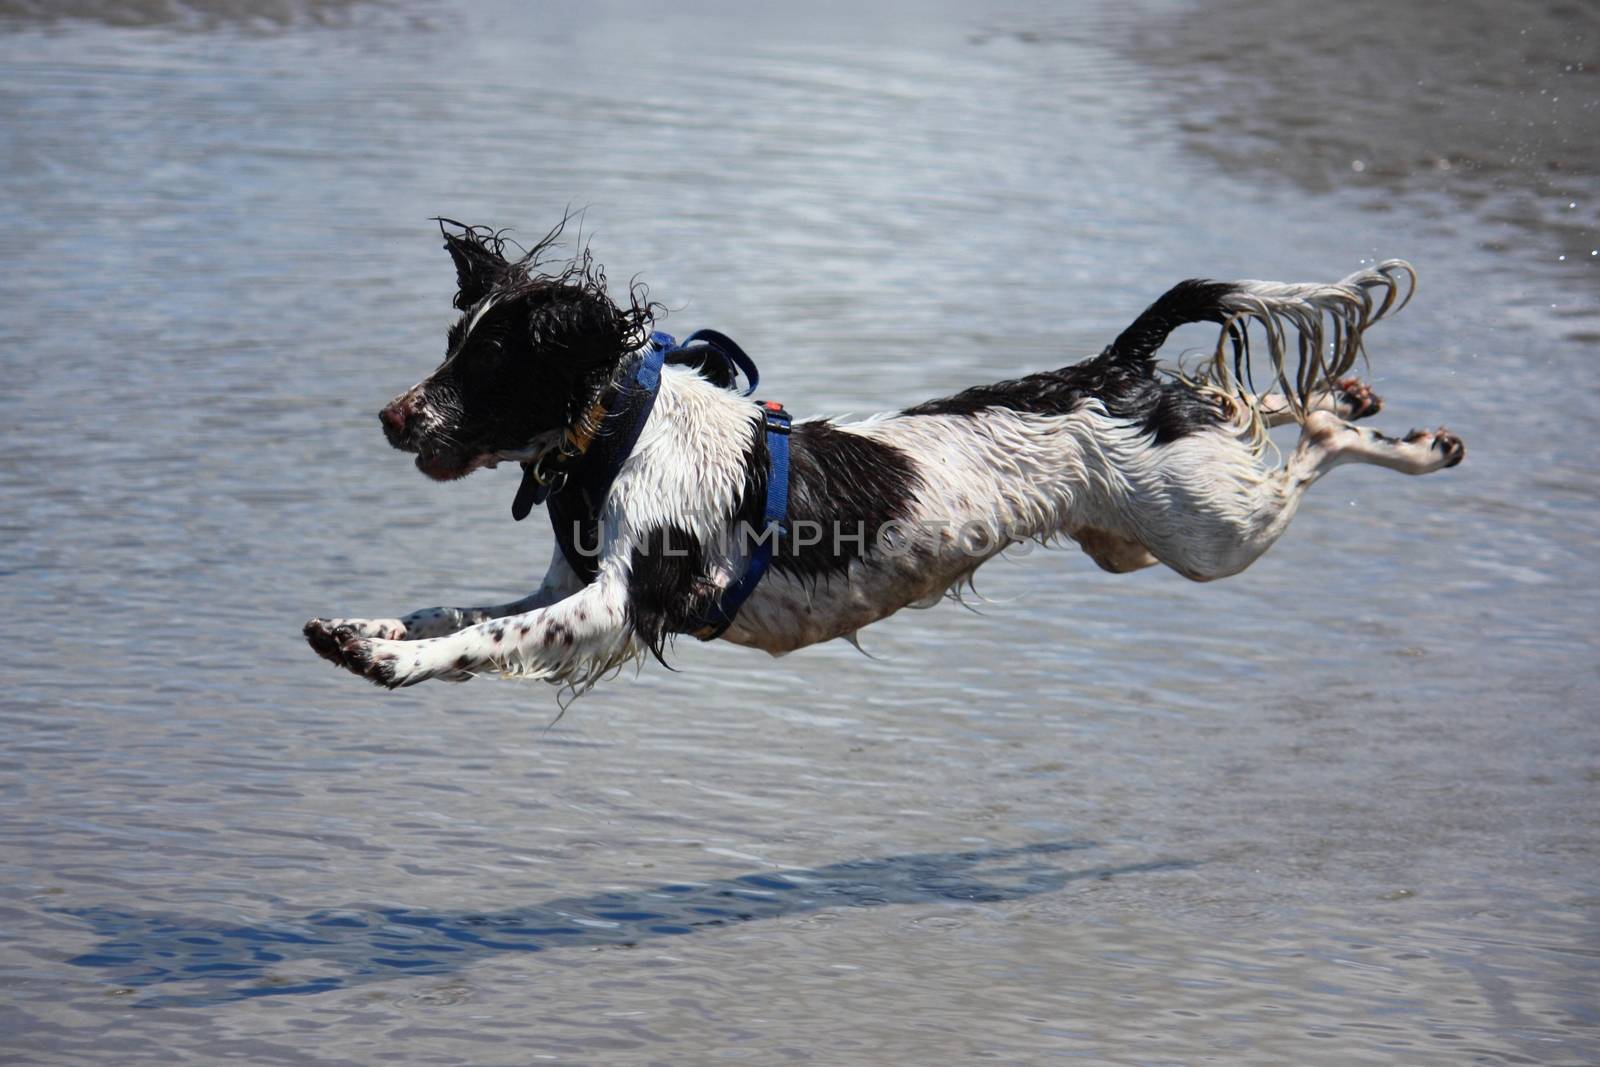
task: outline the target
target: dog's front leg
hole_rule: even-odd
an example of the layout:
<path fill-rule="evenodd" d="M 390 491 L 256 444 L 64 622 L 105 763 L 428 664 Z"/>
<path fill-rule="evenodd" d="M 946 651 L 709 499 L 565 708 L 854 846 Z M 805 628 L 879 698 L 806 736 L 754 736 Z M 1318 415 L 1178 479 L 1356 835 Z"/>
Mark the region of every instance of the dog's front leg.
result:
<path fill-rule="evenodd" d="M 625 579 L 604 576 L 583 590 L 551 606 L 474 625 L 443 637 L 414 640 L 354 639 L 341 647 L 341 657 L 351 670 L 388 689 L 411 685 L 425 680 L 461 674 L 496 673 L 581 685 L 594 680 L 635 653 L 636 647 L 627 615 Z"/>
<path fill-rule="evenodd" d="M 480 607 L 437 607 L 417 610 L 398 620 L 404 628 L 403 640 L 413 640 L 444 636 L 459 631 L 465 627 L 509 616 L 523 614 L 554 604 L 579 591 L 584 583 L 568 563 L 563 553 L 556 551 L 538 590 L 523 599 L 499 605 Z M 394 639 L 393 635 L 381 633 L 353 634 L 352 636 Z"/>
<path fill-rule="evenodd" d="M 341 652 L 344 646 L 357 639 L 368 638 L 395 641 L 410 641 L 448 635 L 467 626 L 511 615 L 522 614 L 555 603 L 581 589 L 582 583 L 561 552 L 556 551 L 538 590 L 526 597 L 501 605 L 474 607 L 436 607 L 417 610 L 400 618 L 361 619 L 313 618 L 304 625 L 303 634 L 314 651 L 339 666 L 348 667 Z"/>

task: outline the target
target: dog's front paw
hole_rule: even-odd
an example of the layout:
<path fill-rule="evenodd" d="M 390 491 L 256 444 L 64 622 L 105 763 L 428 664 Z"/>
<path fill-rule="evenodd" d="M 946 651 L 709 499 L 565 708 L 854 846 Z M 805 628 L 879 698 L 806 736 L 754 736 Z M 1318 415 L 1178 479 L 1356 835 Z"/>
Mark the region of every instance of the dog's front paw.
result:
<path fill-rule="evenodd" d="M 340 642 L 334 635 L 336 621 L 318 617 L 305 622 L 302 633 L 311 647 L 319 656 L 343 667 L 340 651 Z"/>
<path fill-rule="evenodd" d="M 435 678 L 450 681 L 464 681 L 471 678 L 473 665 L 465 655 L 448 659 L 446 650 L 435 640 L 408 641 L 356 638 L 345 642 L 340 649 L 340 655 L 346 668 L 380 686 L 391 689 L 410 686 Z"/>
<path fill-rule="evenodd" d="M 355 640 L 365 638 L 402 641 L 408 636 L 405 624 L 400 619 L 329 619 L 320 617 L 309 620 L 303 628 L 303 633 L 309 644 L 317 654 L 341 667 L 348 667 L 343 655 L 343 646 Z"/>

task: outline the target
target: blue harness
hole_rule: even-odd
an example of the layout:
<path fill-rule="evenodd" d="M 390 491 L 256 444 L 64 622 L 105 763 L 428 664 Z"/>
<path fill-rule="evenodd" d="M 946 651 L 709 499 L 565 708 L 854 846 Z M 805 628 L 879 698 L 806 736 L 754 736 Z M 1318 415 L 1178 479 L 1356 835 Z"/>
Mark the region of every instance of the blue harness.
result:
<path fill-rule="evenodd" d="M 523 478 L 512 506 L 513 519 L 521 522 L 537 504 L 547 502 L 555 537 L 565 559 L 587 585 L 598 574 L 599 517 L 609 489 L 638 441 L 659 391 L 664 364 L 693 366 L 715 383 L 733 389 L 741 372 L 748 382 L 740 395 L 751 396 L 759 382 L 759 372 L 751 359 L 729 338 L 715 330 L 698 330 L 680 344 L 669 334 L 655 331 L 631 371 L 599 400 L 585 423 L 595 428 L 585 441 L 566 440 L 553 460 L 557 469 L 548 471 L 543 460 L 523 463 Z M 769 458 L 763 528 L 748 556 L 745 570 L 699 618 L 689 622 L 683 631 L 705 642 L 721 636 L 729 627 L 770 566 L 777 533 L 783 529 L 788 507 L 790 417 L 779 403 L 758 401 Z"/>

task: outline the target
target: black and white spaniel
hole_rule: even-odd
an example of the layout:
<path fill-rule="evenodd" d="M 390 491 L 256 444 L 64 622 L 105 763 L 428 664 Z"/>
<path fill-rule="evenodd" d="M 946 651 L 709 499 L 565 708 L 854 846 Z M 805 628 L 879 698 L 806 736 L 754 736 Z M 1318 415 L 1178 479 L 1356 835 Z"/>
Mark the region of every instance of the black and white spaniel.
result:
<path fill-rule="evenodd" d="M 854 632 L 909 605 L 934 603 L 1010 544 L 1070 537 L 1101 567 L 1119 573 L 1161 563 L 1198 582 L 1244 570 L 1285 531 L 1307 487 L 1336 465 L 1358 461 L 1422 475 L 1462 462 L 1463 442 L 1442 428 L 1394 438 L 1353 423 L 1380 408 L 1369 388 L 1344 376 L 1361 353 L 1364 329 L 1411 298 L 1416 275 L 1398 259 L 1326 284 L 1183 281 L 1160 298 L 1095 358 L 848 424 L 819 419 L 795 422 L 785 440 L 786 472 L 774 465 L 770 419 L 733 389 L 733 367 L 718 349 L 666 362 L 643 387 L 656 311 L 638 286 L 618 305 L 587 250 L 553 268 L 548 263 L 560 226 L 523 256 L 509 259 L 499 233 L 444 221 L 441 228 L 458 273 L 457 309 L 444 363 L 380 412 L 385 433 L 429 477 L 446 481 L 504 461 L 522 462 L 536 499 L 551 491 L 552 514 L 572 524 L 536 593 L 498 606 L 431 608 L 387 619 L 312 619 L 303 632 L 321 656 L 384 687 L 492 673 L 530 677 L 581 689 L 681 632 L 712 636 L 778 654 Z M 1154 354 L 1175 327 L 1198 320 L 1221 324 L 1217 348 L 1204 365 L 1158 374 Z M 1299 443 L 1279 467 L 1265 428 L 1300 423 Z M 742 603 L 727 603 L 764 545 L 764 574 Z M 770 480 L 787 478 L 777 522 L 765 510 Z M 1251 341 L 1262 358 L 1266 388 L 1251 390 Z M 584 470 L 602 450 L 610 471 L 598 482 Z M 566 479 L 586 479 L 591 498 L 575 501 Z"/>

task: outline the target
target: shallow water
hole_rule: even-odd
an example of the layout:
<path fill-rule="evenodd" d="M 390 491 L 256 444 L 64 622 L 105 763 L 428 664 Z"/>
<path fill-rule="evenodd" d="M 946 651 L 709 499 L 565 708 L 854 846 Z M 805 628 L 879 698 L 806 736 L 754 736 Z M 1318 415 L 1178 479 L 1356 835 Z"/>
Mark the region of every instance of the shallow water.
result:
<path fill-rule="evenodd" d="M 1478 61 L 1472 93 L 1501 89 L 1539 136 L 1532 156 L 1464 113 L 1430 126 L 1353 57 L 1340 94 L 1311 50 L 1369 54 L 1360 19 L 1275 44 L 1270 70 L 1239 60 L 1236 9 L 1120 5 L 1066 21 L 1047 5 L 969 11 L 828 6 L 791 17 L 608 5 L 583 11 L 415 5 L 96 6 L 61 21 L 13 3 L 0 23 L 0 314 L 5 687 L 0 702 L 0 1042 L 27 1063 L 691 1063 L 721 1060 L 823 1062 L 1593 1063 L 1600 1060 L 1600 732 L 1596 719 L 1596 262 L 1593 65 L 1593 34 L 1587 9 L 1527 8 L 1494 25 L 1553 44 Z M 439 214 L 540 234 L 571 203 L 614 279 L 639 274 L 672 309 L 668 329 L 715 324 L 757 355 L 770 391 L 797 413 L 875 410 L 1092 353 L 1168 283 L 1184 276 L 1333 278 L 1370 259 L 1404 254 L 1423 272 L 1419 299 L 1370 338 L 1386 429 L 1446 422 L 1469 442 L 1466 465 L 1424 480 L 1347 467 L 1317 488 L 1282 543 L 1242 577 L 1202 587 L 1157 570 L 1115 578 L 1066 550 L 986 567 L 981 611 L 908 612 L 863 634 L 870 660 L 843 643 L 773 660 L 729 647 L 679 646 L 675 666 L 613 680 L 557 718 L 552 690 L 487 681 L 382 694 L 322 665 L 297 636 L 309 614 L 373 614 L 522 593 L 543 569 L 548 533 L 509 522 L 510 473 L 432 486 L 383 443 L 372 413 L 440 354 L 452 275 L 426 217 Z M 1313 137 L 1278 83 L 1299 57 L 1304 91 L 1358 111 L 1368 141 L 1332 119 Z M 1460 130 L 1483 167 L 1436 165 L 1453 150 L 1396 151 L 1436 129 Z M 1581 102 L 1544 117 L 1525 98 L 1553 84 Z M 1387 162 L 1344 176 L 1350 143 Z M 1298 146 L 1287 161 L 1258 149 L 1275 135 Z M 1452 55 L 1455 36 L 1399 41 Z"/>

